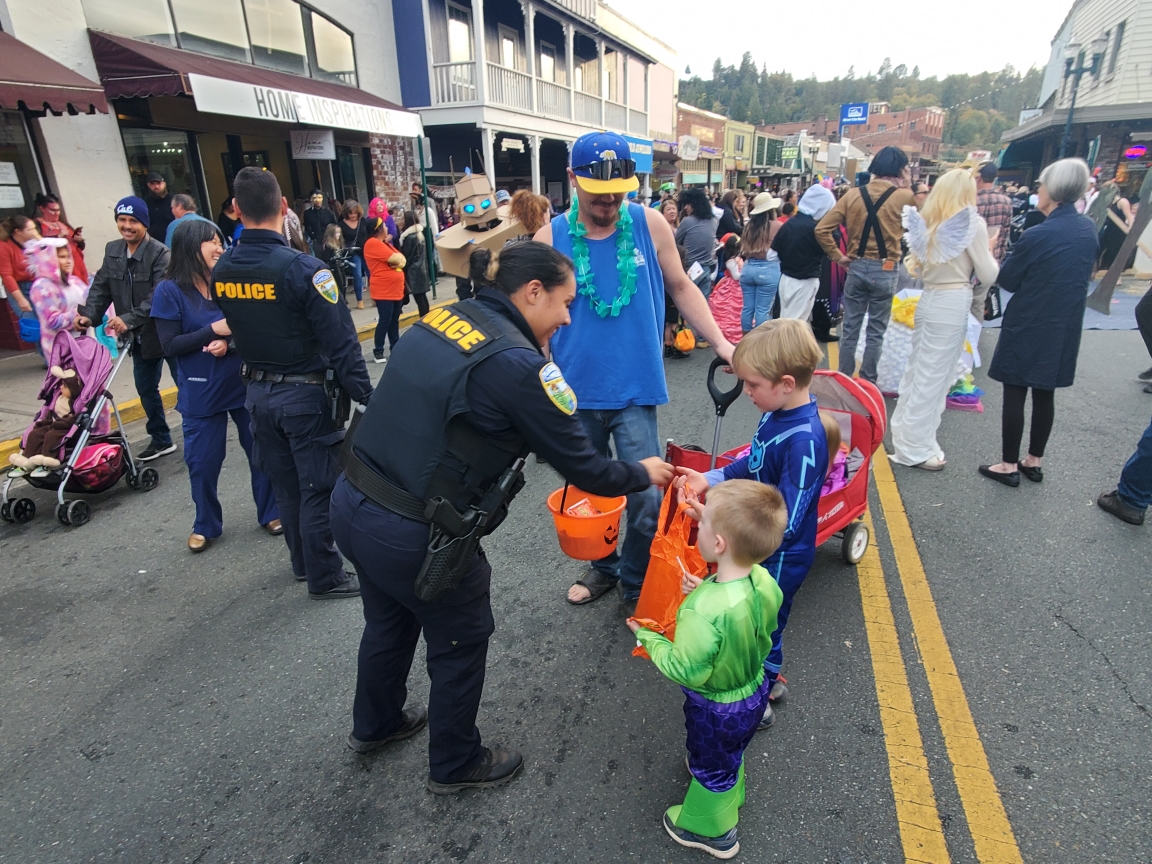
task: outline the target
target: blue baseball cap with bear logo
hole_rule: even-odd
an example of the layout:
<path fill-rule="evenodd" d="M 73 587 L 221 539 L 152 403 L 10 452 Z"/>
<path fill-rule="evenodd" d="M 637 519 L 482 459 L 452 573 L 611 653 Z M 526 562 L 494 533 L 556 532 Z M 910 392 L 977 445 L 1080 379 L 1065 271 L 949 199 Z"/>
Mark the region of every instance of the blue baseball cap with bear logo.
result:
<path fill-rule="evenodd" d="M 580 187 L 591 194 L 611 194 L 632 192 L 639 188 L 639 181 L 635 174 L 636 164 L 632 157 L 628 143 L 623 137 L 615 133 L 605 131 L 589 132 L 577 139 L 572 146 L 570 158 L 573 172 Z"/>

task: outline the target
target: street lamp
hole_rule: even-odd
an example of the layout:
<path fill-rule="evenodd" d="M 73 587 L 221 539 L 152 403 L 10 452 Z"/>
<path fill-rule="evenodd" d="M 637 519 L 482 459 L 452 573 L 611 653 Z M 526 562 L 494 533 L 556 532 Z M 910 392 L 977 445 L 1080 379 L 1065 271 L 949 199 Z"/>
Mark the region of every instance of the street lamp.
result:
<path fill-rule="evenodd" d="M 1082 46 L 1080 42 L 1068 42 L 1065 48 L 1065 58 L 1064 78 L 1073 77 L 1070 106 L 1058 158 L 1065 158 L 1070 139 L 1077 95 L 1081 77 L 1087 73 L 1096 75 L 1107 47 L 1107 37 L 1102 34 L 1092 40 L 1089 46 L 1090 63 L 1086 66 L 1080 58 Z"/>

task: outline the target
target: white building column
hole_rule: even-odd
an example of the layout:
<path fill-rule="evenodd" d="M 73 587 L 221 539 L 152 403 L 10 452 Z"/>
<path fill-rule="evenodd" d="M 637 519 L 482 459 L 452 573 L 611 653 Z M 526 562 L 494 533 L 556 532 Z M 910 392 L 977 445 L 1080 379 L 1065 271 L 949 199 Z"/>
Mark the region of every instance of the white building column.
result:
<path fill-rule="evenodd" d="M 482 143 L 482 154 L 484 161 L 484 169 L 490 183 L 492 189 L 496 190 L 496 183 L 494 149 L 495 130 L 487 127 L 481 127 Z"/>
<path fill-rule="evenodd" d="M 482 104 L 486 102 L 487 79 L 486 40 L 483 0 L 475 0 L 472 5 L 472 17 L 474 41 L 474 52 L 476 68 L 476 86 L 477 100 Z"/>
<path fill-rule="evenodd" d="M 533 134 L 530 138 L 530 145 L 532 150 L 531 157 L 532 183 L 532 191 L 536 194 L 541 194 L 542 190 L 541 165 L 540 155 L 541 137 Z"/>
<path fill-rule="evenodd" d="M 606 127 L 605 118 L 605 101 L 604 94 L 606 89 L 605 48 L 603 40 L 597 40 L 598 60 L 598 93 L 600 104 L 600 119 L 599 128 L 603 129 Z"/>
<path fill-rule="evenodd" d="M 522 0 L 521 5 L 525 22 L 526 55 L 527 63 L 527 72 L 530 78 L 531 107 L 534 114 L 537 110 L 537 86 L 535 82 L 537 57 L 534 27 L 535 7 L 531 0 Z"/>
<path fill-rule="evenodd" d="M 563 28 L 565 40 L 566 83 L 569 90 L 569 119 L 573 119 L 575 110 L 574 65 L 574 28 L 569 22 L 563 22 Z"/>

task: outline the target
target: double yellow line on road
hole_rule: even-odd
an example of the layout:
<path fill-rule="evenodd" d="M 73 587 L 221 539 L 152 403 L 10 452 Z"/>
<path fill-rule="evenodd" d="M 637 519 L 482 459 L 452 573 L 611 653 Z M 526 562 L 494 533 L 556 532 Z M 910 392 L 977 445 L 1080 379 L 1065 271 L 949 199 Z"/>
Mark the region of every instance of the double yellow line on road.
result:
<path fill-rule="evenodd" d="M 936 714 L 979 864 L 1022 864 L 1022 858 L 960 680 L 887 454 L 882 447 L 873 457 L 873 475 L 917 645 L 922 658 Z M 906 861 L 938 863 L 950 861 L 895 621 L 878 550 L 871 544 L 857 570 L 901 839 Z M 838 345 L 829 343 L 829 368 L 838 366 Z M 871 530 L 871 516 L 865 518 Z"/>

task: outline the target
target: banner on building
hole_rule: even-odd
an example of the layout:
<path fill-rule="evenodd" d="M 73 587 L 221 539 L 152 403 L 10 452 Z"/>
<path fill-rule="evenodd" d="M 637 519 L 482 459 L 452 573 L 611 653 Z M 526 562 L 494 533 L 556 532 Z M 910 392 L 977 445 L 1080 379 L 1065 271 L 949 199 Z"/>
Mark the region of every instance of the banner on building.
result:
<path fill-rule="evenodd" d="M 636 164 L 636 173 L 643 174 L 651 174 L 653 169 L 653 140 L 640 138 L 628 135 L 622 135 L 629 145 L 632 158 Z"/>
<path fill-rule="evenodd" d="M 679 137 L 678 148 L 678 155 L 681 160 L 686 161 L 694 161 L 700 158 L 700 142 L 698 137 L 687 135 Z"/>
<path fill-rule="evenodd" d="M 417 137 L 423 134 L 420 116 L 416 113 L 328 98 L 309 94 L 188 73 L 197 111 L 289 123 L 296 123 L 407 137 Z"/>

